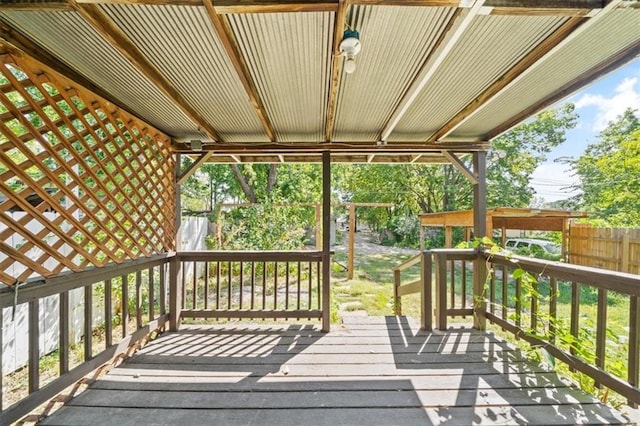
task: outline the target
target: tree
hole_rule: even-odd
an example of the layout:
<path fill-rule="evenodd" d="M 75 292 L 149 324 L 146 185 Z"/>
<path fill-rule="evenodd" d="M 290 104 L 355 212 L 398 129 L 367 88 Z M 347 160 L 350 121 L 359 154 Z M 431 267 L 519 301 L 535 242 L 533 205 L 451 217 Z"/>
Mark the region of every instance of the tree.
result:
<path fill-rule="evenodd" d="M 573 104 L 567 103 L 557 109 L 552 109 L 544 111 L 531 120 L 518 126 L 510 131 L 492 141 L 492 151 L 500 154 L 490 156 L 487 169 L 488 193 L 488 206 L 493 207 L 528 207 L 534 199 L 535 191 L 530 185 L 531 176 L 538 166 L 546 160 L 546 156 L 552 149 L 565 142 L 567 130 L 575 127 L 577 118 Z"/>
<path fill-rule="evenodd" d="M 392 210 L 372 209 L 362 213 L 360 217 L 376 228 L 388 226 L 397 221 L 396 217 L 415 216 L 419 213 L 425 213 L 471 209 L 473 205 L 472 187 L 468 180 L 451 165 L 372 165 L 340 166 L 350 171 L 343 172 L 346 177 L 341 183 L 341 191 L 347 200 L 358 202 L 390 202 L 397 206 Z M 559 108 L 542 112 L 533 119 L 496 138 L 492 143 L 493 152 L 501 155 L 490 155 L 487 168 L 488 202 L 489 207 L 526 207 L 533 202 L 535 192 L 530 185 L 531 175 L 552 149 L 565 141 L 565 131 L 574 127 L 577 119 L 573 104 L 566 104 Z M 470 167 L 471 159 L 468 155 L 461 159 Z"/>
<path fill-rule="evenodd" d="M 588 146 L 579 158 L 567 160 L 581 180 L 578 188 L 582 191 L 576 198 L 577 207 L 589 211 L 594 219 L 607 225 L 624 227 L 640 225 L 640 118 L 637 111 L 628 109 L 615 121 L 610 123 L 600 134 L 597 142 Z"/>

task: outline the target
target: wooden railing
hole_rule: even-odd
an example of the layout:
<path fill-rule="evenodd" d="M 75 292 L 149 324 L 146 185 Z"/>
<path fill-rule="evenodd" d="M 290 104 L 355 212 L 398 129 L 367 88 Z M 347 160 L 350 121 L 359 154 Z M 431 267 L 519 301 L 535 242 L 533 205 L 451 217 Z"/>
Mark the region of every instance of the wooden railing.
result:
<path fill-rule="evenodd" d="M 202 251 L 200 252 L 180 252 L 179 258 L 183 271 L 190 269 L 193 273 L 182 273 L 182 286 L 181 318 L 322 318 L 322 251 L 256 252 L 228 252 Z"/>
<path fill-rule="evenodd" d="M 481 258 L 490 262 L 496 272 L 489 280 L 487 319 L 533 345 L 543 348 L 554 357 L 595 380 L 596 386 L 604 386 L 624 396 L 633 404 L 640 403 L 639 377 L 640 373 L 640 307 L 638 300 L 640 293 L 640 276 L 594 268 L 502 254 L 483 253 Z M 615 356 L 607 357 L 607 351 L 616 351 Z M 609 314 L 614 312 L 615 308 L 616 317 L 609 321 Z"/>
<path fill-rule="evenodd" d="M 426 330 L 431 330 L 433 326 L 432 316 L 431 313 L 433 308 L 431 279 L 424 279 L 432 276 L 432 264 L 429 252 L 422 252 L 399 265 L 394 268 L 394 311 L 396 315 L 402 315 L 402 297 L 411 294 L 420 293 L 421 315 L 421 329 Z M 420 278 L 407 283 L 402 284 L 402 272 L 407 270 L 420 264 Z"/>
<path fill-rule="evenodd" d="M 322 279 L 322 251 L 267 252 L 225 252 L 203 251 L 164 254 L 80 272 L 63 273 L 55 278 L 31 281 L 22 285 L 0 290 L 0 309 L 14 307 L 25 312 L 27 330 L 21 329 L 28 337 L 28 359 L 25 378 L 29 385 L 22 396 L 12 389 L 11 395 L 0 393 L 1 408 L 0 425 L 13 423 L 95 370 L 110 365 L 114 358 L 127 353 L 150 334 L 163 330 L 167 324 L 176 330 L 182 318 L 322 318 L 324 324 L 329 304 L 323 295 L 328 281 Z M 59 320 L 54 324 L 55 336 L 47 336 L 56 343 L 54 348 L 42 346 L 41 331 L 49 332 L 42 321 L 53 316 Z M 76 307 L 70 300 L 70 293 L 81 293 L 81 303 Z M 50 366 L 53 362 L 58 365 L 53 375 L 50 367 L 44 375 L 44 364 Z M 2 367 L 2 336 L 0 332 L 0 371 Z M 53 311 L 44 312 L 44 305 L 54 306 Z M 70 332 L 78 323 L 82 329 L 76 333 Z M 4 317 L 0 313 L 0 329 Z M 80 309 L 83 315 L 73 315 Z M 5 387 L 0 379 L 0 390 Z"/>
<path fill-rule="evenodd" d="M 12 389 L 11 395 L 0 393 L 0 402 L 10 400 L 11 404 L 3 404 L 0 416 L 0 424 L 11 424 L 96 369 L 103 366 L 154 331 L 163 328 L 168 318 L 168 308 L 166 295 L 169 272 L 167 268 L 171 254 L 166 254 L 111 265 L 79 273 L 65 273 L 51 279 L 30 282 L 24 285 L 5 289 L 0 292 L 0 308 L 11 308 L 15 311 L 26 312 L 28 330 L 18 330 L 28 336 L 27 389 Z M 57 318 L 56 336 L 47 335 L 48 339 L 57 339 L 57 348 L 49 355 L 42 346 L 45 336 L 40 336 L 45 320 L 50 317 Z M 82 302 L 77 306 L 70 306 L 70 292 L 82 292 Z M 81 340 L 77 343 L 70 330 L 79 322 Z M 44 364 L 57 364 L 57 368 L 47 370 L 45 375 L 40 373 Z M 3 317 L 0 313 L 0 328 L 4 328 Z M 0 349 L 0 371 L 2 366 L 3 353 Z M 83 312 L 80 316 L 73 315 L 78 308 Z M 0 332 L 0 348 L 5 347 Z M 0 389 L 4 389 L 4 383 L 0 383 Z M 45 328 L 44 333 L 53 333 Z"/>
<path fill-rule="evenodd" d="M 402 314 L 401 296 L 421 292 L 421 323 L 423 329 L 431 329 L 435 310 L 436 328 L 446 330 L 448 318 L 482 315 L 489 321 L 534 346 L 543 348 L 552 356 L 593 379 L 598 387 L 604 386 L 622 395 L 633 405 L 640 403 L 640 281 L 640 276 L 531 258 L 471 250 L 442 249 L 424 252 L 408 260 L 394 269 L 394 292 L 396 314 Z M 481 279 L 486 283 L 479 291 L 473 292 L 472 275 L 467 263 L 476 261 L 487 265 L 487 276 Z M 421 268 L 421 279 L 403 284 L 401 273 L 417 265 Z M 479 313 L 477 306 L 484 306 Z"/>

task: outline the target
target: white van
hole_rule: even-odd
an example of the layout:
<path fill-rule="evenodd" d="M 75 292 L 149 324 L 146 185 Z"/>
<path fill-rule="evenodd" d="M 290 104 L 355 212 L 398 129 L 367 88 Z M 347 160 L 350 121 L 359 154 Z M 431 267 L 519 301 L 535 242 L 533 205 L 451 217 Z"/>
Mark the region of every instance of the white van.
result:
<path fill-rule="evenodd" d="M 526 249 L 532 253 L 546 253 L 556 255 L 561 253 L 561 249 L 559 245 L 550 241 L 535 239 L 517 238 L 515 239 L 508 239 L 506 242 L 505 247 L 513 251 L 517 251 L 520 249 Z"/>

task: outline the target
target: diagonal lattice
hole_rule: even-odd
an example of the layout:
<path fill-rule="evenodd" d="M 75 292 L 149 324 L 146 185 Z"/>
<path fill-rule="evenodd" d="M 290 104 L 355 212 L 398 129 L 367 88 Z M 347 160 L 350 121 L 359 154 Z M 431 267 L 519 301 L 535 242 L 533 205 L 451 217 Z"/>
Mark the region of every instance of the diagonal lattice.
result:
<path fill-rule="evenodd" d="M 175 249 L 174 160 L 171 153 L 169 138 L 154 128 L 90 92 L 49 71 L 44 71 L 38 64 L 20 55 L 1 52 L 2 60 L 0 71 L 0 282 L 9 286 L 35 276 L 51 276 L 66 270 L 78 271 L 90 266 L 98 266 L 168 251 Z"/>

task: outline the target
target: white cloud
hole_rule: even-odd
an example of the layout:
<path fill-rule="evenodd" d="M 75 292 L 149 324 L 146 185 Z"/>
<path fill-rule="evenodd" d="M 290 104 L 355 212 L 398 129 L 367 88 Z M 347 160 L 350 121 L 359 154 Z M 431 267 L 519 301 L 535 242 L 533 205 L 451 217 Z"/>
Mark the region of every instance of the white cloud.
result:
<path fill-rule="evenodd" d="M 609 122 L 613 121 L 628 108 L 636 109 L 640 110 L 640 87 L 638 87 L 639 77 L 625 78 L 614 90 L 610 97 L 602 94 L 593 94 L 587 93 L 580 97 L 575 103 L 576 108 L 578 109 L 594 105 L 597 109 L 596 117 L 593 123 L 593 130 L 598 133 L 605 128 Z"/>

